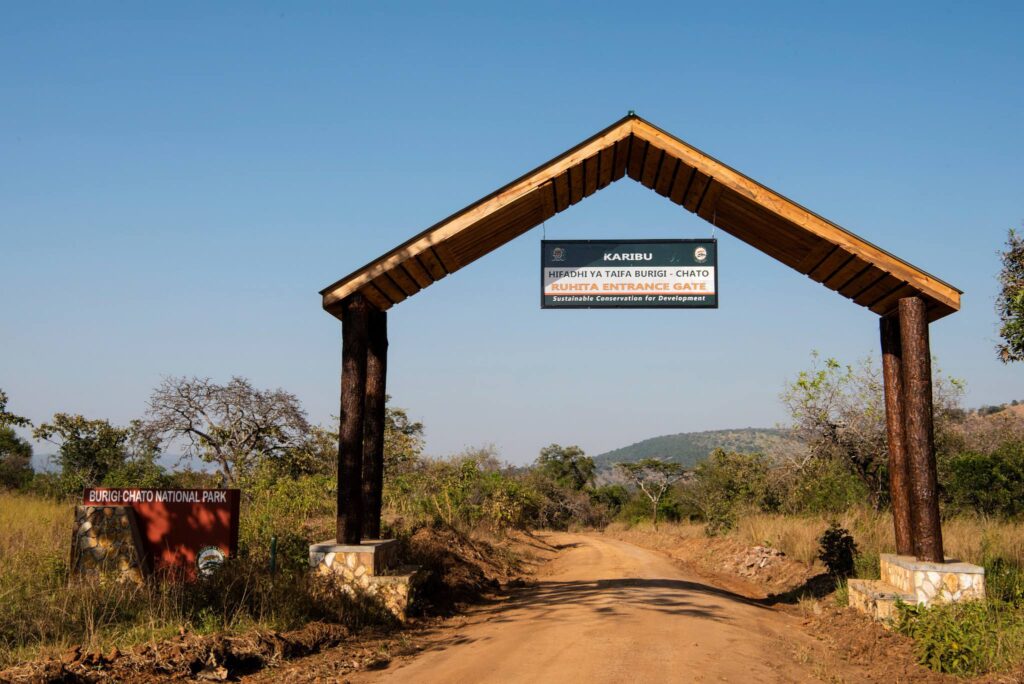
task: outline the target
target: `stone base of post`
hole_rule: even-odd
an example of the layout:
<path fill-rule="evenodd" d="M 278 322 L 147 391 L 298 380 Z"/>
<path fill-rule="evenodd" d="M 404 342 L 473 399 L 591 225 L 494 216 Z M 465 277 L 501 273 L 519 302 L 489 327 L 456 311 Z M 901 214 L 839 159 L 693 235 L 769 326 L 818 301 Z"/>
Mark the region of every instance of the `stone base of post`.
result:
<path fill-rule="evenodd" d="M 984 567 L 949 559 L 942 563 L 919 561 L 913 556 L 880 554 L 880 580 L 850 580 L 848 584 L 850 606 L 886 623 L 890 623 L 897 618 L 895 607 L 897 601 L 912 605 L 928 606 L 945 603 L 954 603 L 985 598 L 985 584 Z"/>
<path fill-rule="evenodd" d="M 398 549 L 397 540 L 385 540 L 364 540 L 359 544 L 338 544 L 332 541 L 311 545 L 309 552 L 309 565 L 315 576 L 323 582 L 322 589 L 328 592 L 339 592 L 367 604 L 368 608 L 379 608 L 403 623 L 407 618 L 409 609 L 413 601 L 415 589 L 424 576 L 418 566 L 398 565 Z"/>

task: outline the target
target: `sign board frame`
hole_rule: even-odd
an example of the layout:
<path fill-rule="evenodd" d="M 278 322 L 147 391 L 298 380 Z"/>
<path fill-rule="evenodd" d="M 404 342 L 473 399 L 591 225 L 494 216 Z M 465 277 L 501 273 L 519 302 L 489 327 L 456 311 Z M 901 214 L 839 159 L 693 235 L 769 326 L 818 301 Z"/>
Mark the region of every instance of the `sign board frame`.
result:
<path fill-rule="evenodd" d="M 202 569 L 196 565 L 203 552 L 217 548 L 225 559 L 237 557 L 240 516 L 241 491 L 237 489 L 194 489 L 115 487 L 89 487 L 84 489 L 81 505 L 99 507 L 123 506 L 133 509 L 139 528 L 143 552 L 151 569 L 157 573 L 178 571 L 193 577 Z"/>
<path fill-rule="evenodd" d="M 718 260 L 718 241 L 714 238 L 681 238 L 677 239 L 631 239 L 625 240 L 607 239 L 541 240 L 540 299 L 541 309 L 718 309 L 720 302 Z M 633 249 L 641 249 L 646 245 L 664 246 L 669 245 L 702 246 L 711 247 L 708 264 L 697 264 L 697 266 L 709 266 L 714 268 L 714 301 L 709 303 L 681 302 L 596 302 L 548 303 L 545 293 L 545 269 L 548 265 L 545 258 L 549 248 L 565 245 L 603 246 Z M 650 268 L 657 268 L 659 264 L 651 264 Z M 624 269 L 634 265 L 623 264 Z"/>

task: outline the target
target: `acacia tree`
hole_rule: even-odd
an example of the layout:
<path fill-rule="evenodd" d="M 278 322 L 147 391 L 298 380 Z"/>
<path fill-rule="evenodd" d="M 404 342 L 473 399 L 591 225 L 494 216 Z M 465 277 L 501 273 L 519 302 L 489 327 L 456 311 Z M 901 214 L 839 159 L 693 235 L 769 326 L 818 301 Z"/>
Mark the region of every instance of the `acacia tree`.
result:
<path fill-rule="evenodd" d="M 215 384 L 209 378 L 166 378 L 151 396 L 142 428 L 155 439 L 178 440 L 184 445 L 185 455 L 217 465 L 223 485 L 235 486 L 260 463 L 269 460 L 283 460 L 302 452 L 311 429 L 297 396 L 282 390 L 257 390 L 246 378 L 234 377 L 225 385 Z"/>
<path fill-rule="evenodd" d="M 997 345 L 998 358 L 1004 363 L 1024 360 L 1024 237 L 1011 228 L 1008 236 L 1006 248 L 1001 254 L 1002 267 L 998 278 L 1000 289 L 996 304 L 1001 326 L 999 332 L 1003 342 Z"/>
<path fill-rule="evenodd" d="M 685 470 L 682 464 L 663 460 L 658 458 L 647 458 L 634 462 L 615 463 L 615 467 L 623 472 L 627 477 L 633 481 L 649 500 L 652 506 L 652 519 L 653 525 L 657 530 L 659 505 L 664 496 L 674 484 L 684 476 Z"/>
<path fill-rule="evenodd" d="M 535 463 L 535 467 L 545 476 L 563 487 L 577 491 L 584 489 L 588 484 L 592 484 L 595 475 L 596 467 L 593 459 L 587 456 L 581 448 L 575 445 L 564 447 L 558 444 L 552 444 L 541 449 L 540 454 Z"/>

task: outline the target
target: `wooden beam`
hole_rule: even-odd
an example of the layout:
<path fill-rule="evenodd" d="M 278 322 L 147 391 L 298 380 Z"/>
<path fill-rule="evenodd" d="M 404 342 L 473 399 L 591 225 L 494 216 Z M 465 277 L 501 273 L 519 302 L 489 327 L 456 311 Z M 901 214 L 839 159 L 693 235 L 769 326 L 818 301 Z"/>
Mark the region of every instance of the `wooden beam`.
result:
<path fill-rule="evenodd" d="M 599 165 L 597 189 L 601 189 L 610 184 L 613 180 L 613 174 L 615 162 L 615 152 L 616 146 L 612 145 L 601 151 L 599 161 Z"/>
<path fill-rule="evenodd" d="M 661 161 L 661 165 L 656 176 L 653 188 L 657 193 L 668 198 L 675 177 L 675 173 L 680 164 L 677 159 L 666 154 L 664 154 Z"/>
<path fill-rule="evenodd" d="M 583 164 L 578 165 L 570 168 L 567 173 L 569 178 L 570 200 L 570 205 L 578 203 L 583 197 Z"/>
<path fill-rule="evenodd" d="M 804 274 L 808 274 L 830 255 L 834 253 L 838 248 L 833 244 L 826 240 L 819 240 L 810 247 L 801 259 L 795 269 Z"/>
<path fill-rule="evenodd" d="M 896 312 L 898 308 L 898 303 L 900 299 L 907 297 L 915 296 L 918 292 L 911 286 L 906 284 L 901 287 L 894 290 L 884 297 L 875 303 L 871 305 L 870 310 L 882 316 L 888 315 Z"/>
<path fill-rule="evenodd" d="M 337 479 L 337 512 L 336 541 L 342 544 L 357 544 L 361 541 L 362 523 L 362 467 L 368 336 L 368 324 L 371 307 L 362 295 L 356 294 L 345 300 L 342 313 L 342 369 L 340 405 L 341 421 L 339 436 L 339 459 Z"/>
<path fill-rule="evenodd" d="M 858 275 L 868 268 L 869 264 L 855 256 L 835 273 L 824 280 L 823 284 L 830 289 L 837 291 L 850 282 Z"/>
<path fill-rule="evenodd" d="M 696 212 L 697 208 L 710 181 L 710 177 L 698 171 L 694 176 L 683 200 L 683 207 L 692 212 Z"/>
<path fill-rule="evenodd" d="M 838 248 L 812 270 L 807 275 L 813 280 L 820 283 L 824 281 L 833 275 L 854 257 L 844 250 Z"/>
<path fill-rule="evenodd" d="M 640 180 L 641 184 L 649 188 L 653 188 L 656 181 L 656 176 L 660 168 L 662 159 L 665 155 L 663 151 L 659 149 L 649 149 L 644 162 Z"/>
<path fill-rule="evenodd" d="M 902 372 L 902 350 L 898 316 L 880 317 L 880 330 L 887 436 L 891 506 L 895 532 L 896 550 L 899 555 L 912 555 L 914 551 L 912 532 L 908 466 L 904 433 L 904 398 Z"/>
<path fill-rule="evenodd" d="M 635 180 L 639 181 L 641 177 L 644 163 L 648 146 L 647 142 L 634 138 L 631 143 L 630 148 L 630 154 L 626 171 L 629 176 Z"/>
<path fill-rule="evenodd" d="M 372 283 L 368 283 L 367 285 L 360 289 L 359 293 L 366 297 L 378 310 L 385 311 L 393 305 L 393 302 L 389 299 L 377 288 Z M 342 308 L 339 302 L 336 306 Z"/>
<path fill-rule="evenodd" d="M 371 311 L 368 320 L 368 340 L 367 349 L 362 470 L 362 535 L 364 539 L 381 539 L 381 521 L 384 455 L 387 356 L 388 341 L 387 336 L 387 313 L 380 311 Z"/>
<path fill-rule="evenodd" d="M 631 135 L 617 141 L 614 146 L 614 156 L 611 181 L 614 182 L 624 177 L 630 154 L 630 146 L 633 139 Z"/>
<path fill-rule="evenodd" d="M 371 283 L 382 292 L 394 303 L 399 303 L 408 297 L 405 293 L 391 277 L 389 273 L 383 273 Z"/>
<path fill-rule="evenodd" d="M 901 299 L 898 306 L 900 326 L 904 406 L 904 428 L 909 480 L 909 495 L 913 533 L 914 552 L 918 560 L 942 563 L 944 558 L 938 495 L 937 472 L 934 449 L 932 386 L 929 334 L 924 301 L 919 296 Z"/>
<path fill-rule="evenodd" d="M 691 182 L 696 171 L 691 167 L 684 165 L 680 162 L 680 165 L 677 171 L 671 188 L 668 195 L 670 200 L 677 204 L 682 205 Z"/>
<path fill-rule="evenodd" d="M 431 277 L 436 281 L 445 277 L 448 272 L 440 261 L 436 254 L 432 249 L 429 248 L 416 256 L 427 270 Z"/>
<path fill-rule="evenodd" d="M 433 283 L 433 279 L 420 262 L 417 257 L 413 257 L 402 263 L 402 266 L 415 281 L 420 288 L 424 288 Z"/>
<path fill-rule="evenodd" d="M 596 154 L 584 161 L 582 166 L 584 174 L 584 197 L 589 196 L 597 190 L 598 184 L 598 159 L 599 155 Z"/>
<path fill-rule="evenodd" d="M 845 285 L 839 288 L 838 292 L 845 297 L 853 299 L 884 278 L 886 275 L 883 271 L 872 265 L 855 277 Z"/>
<path fill-rule="evenodd" d="M 705 193 L 704 199 L 698 208 L 697 213 L 703 219 L 716 225 L 717 221 L 717 211 L 718 201 L 724 189 L 722 185 L 718 183 L 712 178 L 709 186 Z"/>
<path fill-rule="evenodd" d="M 567 172 L 553 179 L 555 185 L 556 205 L 556 211 L 564 211 L 570 204 L 569 173 Z"/>
<path fill-rule="evenodd" d="M 387 273 L 406 296 L 411 296 L 420 291 L 420 287 L 409 274 L 405 267 L 404 262 L 392 269 Z"/>

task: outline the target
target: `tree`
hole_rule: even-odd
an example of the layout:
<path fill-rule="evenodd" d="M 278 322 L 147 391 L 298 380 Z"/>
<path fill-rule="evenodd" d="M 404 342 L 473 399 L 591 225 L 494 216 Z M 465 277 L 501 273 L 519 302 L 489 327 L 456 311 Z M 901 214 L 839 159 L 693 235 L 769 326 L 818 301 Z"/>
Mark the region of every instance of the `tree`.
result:
<path fill-rule="evenodd" d="M 424 427 L 422 423 L 417 421 L 411 421 L 405 409 L 390 405 L 390 395 L 385 399 L 388 403 L 385 414 L 384 449 L 384 469 L 385 475 L 406 472 L 416 464 L 422 455 L 424 447 Z"/>
<path fill-rule="evenodd" d="M 580 491 L 593 482 L 596 469 L 593 459 L 585 455 L 584 451 L 578 446 L 563 447 L 557 444 L 552 444 L 540 450 L 540 454 L 535 463 L 535 468 L 543 475 L 563 487 L 576 491 Z"/>
<path fill-rule="evenodd" d="M 411 421 L 405 409 L 390 405 L 390 396 L 388 396 L 385 414 L 384 443 L 384 467 L 385 477 L 391 477 L 407 472 L 416 466 L 424 447 L 423 431 L 423 423 Z M 334 476 L 337 472 L 340 420 L 336 417 L 332 417 L 332 426 L 317 425 L 311 428 L 304 449 L 304 458 L 293 470 L 293 474 L 314 473 Z"/>
<path fill-rule="evenodd" d="M 66 489 L 71 490 L 84 486 L 95 486 L 100 484 L 110 471 L 125 463 L 132 430 L 114 426 L 106 420 L 91 420 L 76 414 L 56 413 L 50 422 L 39 425 L 33 432 L 34 438 L 47 441 L 58 447 L 57 461 L 60 466 Z"/>
<path fill-rule="evenodd" d="M 615 463 L 616 467 L 632 480 L 649 500 L 652 506 L 652 521 L 656 530 L 658 522 L 658 510 L 662 499 L 672 486 L 684 476 L 685 470 L 681 464 L 667 461 L 657 458 L 647 458 L 639 461 L 624 463 Z"/>
<path fill-rule="evenodd" d="M 34 472 L 31 464 L 32 448 L 27 441 L 19 437 L 12 427 L 0 426 L 0 488 L 7 488 L 18 489 L 24 487 L 32 479 Z"/>
<path fill-rule="evenodd" d="M 29 419 L 10 413 L 7 409 L 8 395 L 0 388 L 0 427 L 27 427 L 31 425 Z"/>
<path fill-rule="evenodd" d="M 1004 363 L 1024 360 L 1024 237 L 1011 228 L 1009 232 L 1005 251 L 1001 252 L 1002 267 L 998 277 L 1000 291 L 995 302 L 1001 325 L 999 332 L 1003 342 L 997 345 L 998 358 Z"/>
<path fill-rule="evenodd" d="M 284 462 L 301 453 L 310 432 L 309 423 L 297 397 L 283 390 L 257 390 L 246 378 L 234 377 L 225 385 L 218 385 L 209 378 L 167 378 L 152 394 L 142 429 L 155 440 L 182 440 L 186 457 L 193 457 L 218 466 L 223 485 L 236 486 L 262 462 L 273 461 Z"/>
<path fill-rule="evenodd" d="M 751 454 L 728 452 L 720 448 L 715 450 L 694 468 L 693 477 L 682 488 L 682 498 L 696 509 L 705 522 L 707 534 L 713 534 L 726 531 L 734 525 L 738 511 L 745 506 L 755 507 L 761 510 L 773 510 L 776 506 L 775 493 L 769 484 L 769 465 L 766 457 L 758 453 Z"/>
<path fill-rule="evenodd" d="M 888 450 L 883 385 L 879 370 L 870 357 L 855 366 L 842 364 L 831 358 L 822 361 L 815 351 L 810 369 L 799 373 L 796 380 L 785 387 L 781 397 L 792 418 L 791 432 L 801 447 L 784 454 L 785 465 L 798 473 L 810 468 L 815 459 L 835 459 L 851 470 L 867 487 L 869 500 L 876 509 L 881 507 L 888 501 Z M 954 379 L 946 378 L 936 369 L 933 387 L 934 424 L 937 450 L 946 450 L 954 435 L 953 426 L 963 413 L 958 406 L 963 384 Z"/>
<path fill-rule="evenodd" d="M 28 419 L 8 412 L 7 408 L 8 396 L 4 391 L 0 389 L 0 487 L 17 488 L 23 487 L 32 477 L 34 472 L 31 465 L 32 447 L 27 441 L 19 437 L 13 427 L 27 427 L 32 424 Z"/>

